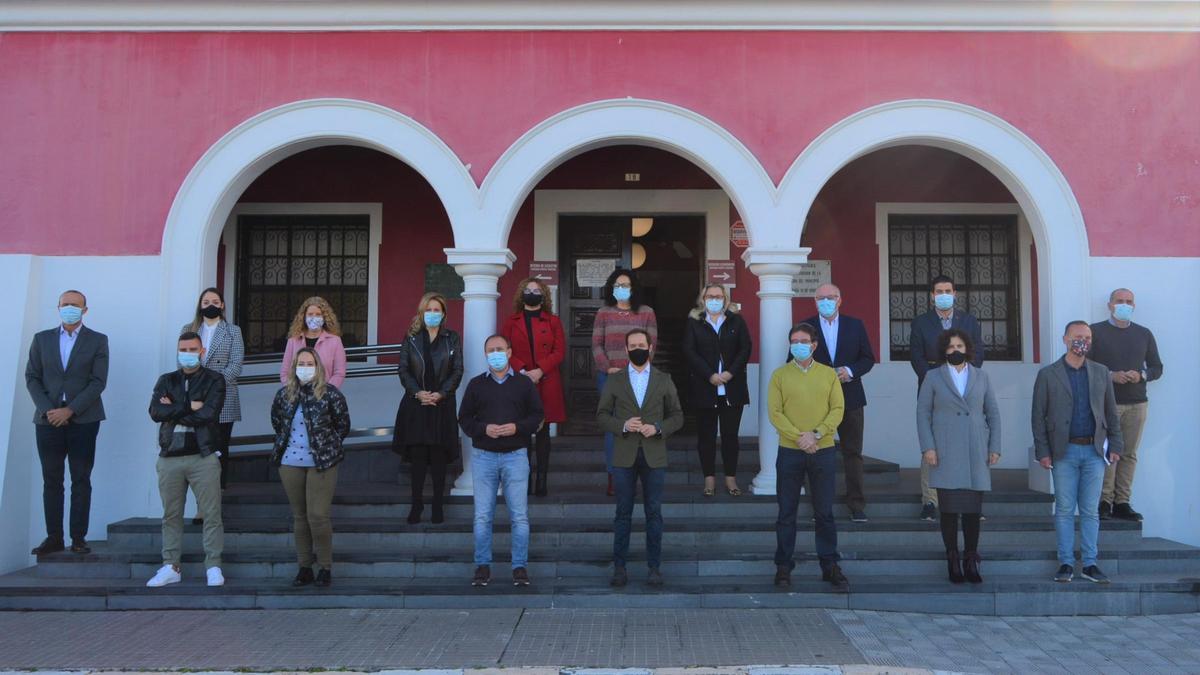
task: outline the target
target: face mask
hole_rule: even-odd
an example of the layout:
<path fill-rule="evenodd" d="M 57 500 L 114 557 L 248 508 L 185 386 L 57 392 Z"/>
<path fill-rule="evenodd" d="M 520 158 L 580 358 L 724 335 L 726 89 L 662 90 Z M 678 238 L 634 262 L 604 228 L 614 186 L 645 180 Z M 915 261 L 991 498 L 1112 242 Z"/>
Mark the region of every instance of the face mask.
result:
<path fill-rule="evenodd" d="M 320 329 L 324 326 L 324 321 L 323 317 L 315 316 L 305 317 L 305 323 L 309 330 L 315 331 Z"/>
<path fill-rule="evenodd" d="M 947 311 L 953 308 L 955 303 L 955 296 L 951 294 L 939 294 L 934 297 L 935 308 L 942 311 Z"/>
<path fill-rule="evenodd" d="M 296 374 L 297 378 L 301 383 L 306 384 L 310 382 L 315 378 L 316 370 L 315 366 L 296 366 Z"/>
<path fill-rule="evenodd" d="M 443 319 L 443 313 L 426 311 L 423 315 L 424 322 L 427 327 L 438 327 Z"/>
<path fill-rule="evenodd" d="M 964 352 L 952 351 L 945 356 L 948 363 L 955 366 L 962 365 L 966 360 L 966 356 Z"/>
<path fill-rule="evenodd" d="M 79 323 L 83 314 L 82 308 L 70 305 L 65 305 L 59 308 L 60 317 L 63 323 L 67 325 L 73 325 Z"/>
<path fill-rule="evenodd" d="M 1133 316 L 1134 310 L 1133 305 L 1125 304 L 1118 304 L 1114 306 L 1113 313 L 1114 320 L 1129 322 Z"/>
<path fill-rule="evenodd" d="M 801 362 L 809 359 L 812 355 L 813 349 L 812 344 L 800 343 L 792 343 L 790 346 L 790 352 L 794 359 Z"/>
<path fill-rule="evenodd" d="M 524 292 L 522 295 L 522 301 L 527 306 L 536 307 L 540 307 L 543 302 L 543 295 L 539 293 Z"/>
<path fill-rule="evenodd" d="M 1090 350 L 1090 341 L 1082 339 L 1077 339 L 1072 341 L 1071 340 L 1070 348 L 1071 352 L 1079 356 L 1086 356 Z"/>
<path fill-rule="evenodd" d="M 489 367 L 496 372 L 502 372 L 507 370 L 509 358 L 506 352 L 501 351 L 499 352 L 491 352 L 487 353 L 486 357 Z"/>
<path fill-rule="evenodd" d="M 612 292 L 614 299 L 619 302 L 628 301 L 631 297 L 632 293 L 632 289 L 619 287 L 614 287 Z"/>
<path fill-rule="evenodd" d="M 650 355 L 650 349 L 633 349 L 628 351 L 628 355 L 630 360 L 635 366 L 642 367 L 648 362 Z"/>
<path fill-rule="evenodd" d="M 222 309 L 214 305 L 210 305 L 205 307 L 201 308 L 200 313 L 202 317 L 209 319 L 215 319 L 219 317 Z"/>
<path fill-rule="evenodd" d="M 705 299 L 705 307 L 710 314 L 719 314 L 724 308 L 724 301 L 719 299 Z"/>
<path fill-rule="evenodd" d="M 818 312 L 821 316 L 827 319 L 833 317 L 837 310 L 837 305 L 836 300 L 830 299 L 821 299 L 817 301 Z"/>
<path fill-rule="evenodd" d="M 192 369 L 198 367 L 200 364 L 200 354 L 192 352 L 177 352 L 177 360 L 180 366 L 185 369 Z"/>

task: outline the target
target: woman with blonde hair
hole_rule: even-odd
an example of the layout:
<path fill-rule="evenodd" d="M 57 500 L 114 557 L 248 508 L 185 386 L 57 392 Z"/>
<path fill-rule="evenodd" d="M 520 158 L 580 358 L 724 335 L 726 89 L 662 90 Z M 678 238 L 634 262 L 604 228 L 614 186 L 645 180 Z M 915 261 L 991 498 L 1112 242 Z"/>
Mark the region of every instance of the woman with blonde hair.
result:
<path fill-rule="evenodd" d="M 399 353 L 398 375 L 405 391 L 396 414 L 392 449 L 411 465 L 412 501 L 407 521 L 411 524 L 419 523 L 423 510 L 423 490 L 426 473 L 431 471 L 433 497 L 432 522 L 436 524 L 444 521 L 443 504 L 447 466 L 457 460 L 460 452 L 455 394 L 463 375 L 463 365 L 460 334 L 444 325 L 447 309 L 446 299 L 440 293 L 430 292 L 422 296 L 408 333 Z"/>
<path fill-rule="evenodd" d="M 293 361 L 299 350 L 306 347 L 315 351 L 324 365 L 326 378 L 329 383 L 340 388 L 343 384 L 346 374 L 346 354 L 341 338 L 341 329 L 335 312 L 326 300 L 317 295 L 304 300 L 295 316 L 289 329 L 287 342 L 280 373 L 281 382 L 286 384 L 293 369 Z"/>
<path fill-rule="evenodd" d="M 750 403 L 746 369 L 752 346 L 748 328 L 744 319 L 732 310 L 726 288 L 719 284 L 708 284 L 702 288 L 696 308 L 690 312 L 684 333 L 683 352 L 689 371 L 689 405 L 696 410 L 698 419 L 698 448 L 705 477 L 703 496 L 712 497 L 715 493 L 715 471 L 716 441 L 719 427 L 725 488 L 730 496 L 742 495 L 736 479 L 738 456 L 740 450 L 738 432 L 744 407 Z"/>
<path fill-rule="evenodd" d="M 535 496 L 547 496 L 548 461 L 550 450 L 549 424 L 566 422 L 565 405 L 559 368 L 566 354 L 566 342 L 561 320 L 552 313 L 552 299 L 548 287 L 536 278 L 528 277 L 519 284 L 512 305 L 512 313 L 501 322 L 499 333 L 507 339 L 512 349 L 510 364 L 512 368 L 530 378 L 536 386 L 544 411 L 544 422 L 534 436 L 534 447 L 536 459 L 536 479 L 530 483 Z"/>
<path fill-rule="evenodd" d="M 301 586 L 313 583 L 324 588 L 331 584 L 332 546 L 331 506 L 336 486 L 338 465 L 344 457 L 343 442 L 351 427 L 346 397 L 327 379 L 318 353 L 312 348 L 302 347 L 295 353 L 295 365 L 289 373 L 286 385 L 277 392 L 271 407 L 271 422 L 276 435 L 270 462 L 278 467 L 280 478 L 292 510 L 299 571 L 292 585 Z M 320 568 L 314 578 L 313 569 L 314 559 Z"/>

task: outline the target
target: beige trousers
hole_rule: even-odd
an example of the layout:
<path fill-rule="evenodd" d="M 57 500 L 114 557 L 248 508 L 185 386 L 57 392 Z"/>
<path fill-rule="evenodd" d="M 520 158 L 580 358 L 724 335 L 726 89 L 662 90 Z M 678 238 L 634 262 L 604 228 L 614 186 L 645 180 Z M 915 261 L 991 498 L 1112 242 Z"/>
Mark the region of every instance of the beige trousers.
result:
<path fill-rule="evenodd" d="M 156 464 L 159 489 L 163 507 L 162 528 L 162 555 L 164 564 L 180 566 L 183 528 L 183 517 L 187 491 L 190 485 L 197 502 L 199 516 L 203 518 L 203 544 L 206 568 L 220 567 L 223 548 L 223 526 L 221 510 L 220 467 L 219 459 L 215 453 L 203 457 L 199 454 L 177 457 L 159 457 Z"/>
<path fill-rule="evenodd" d="M 1120 460 L 1106 468 L 1101 500 L 1113 504 L 1126 504 L 1130 502 L 1137 461 L 1137 452 L 1147 415 L 1147 402 L 1132 404 L 1117 404 L 1124 444 Z"/>

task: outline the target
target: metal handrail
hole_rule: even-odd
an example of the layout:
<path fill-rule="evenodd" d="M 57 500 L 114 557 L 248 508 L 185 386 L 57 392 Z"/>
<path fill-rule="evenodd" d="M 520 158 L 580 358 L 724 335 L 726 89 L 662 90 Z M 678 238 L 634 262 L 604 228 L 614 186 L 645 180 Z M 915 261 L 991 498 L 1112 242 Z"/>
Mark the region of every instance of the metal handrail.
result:
<path fill-rule="evenodd" d="M 353 429 L 347 434 L 346 439 L 359 438 L 391 437 L 394 433 L 394 427 L 388 426 L 386 427 L 366 427 Z M 265 434 L 235 437 L 230 439 L 230 446 L 239 446 L 275 443 L 275 434 Z"/>
<path fill-rule="evenodd" d="M 347 358 L 385 356 L 399 354 L 403 344 L 368 345 L 345 348 Z M 357 378 L 387 376 L 396 376 L 398 372 L 398 366 L 390 364 L 382 364 L 347 369 L 346 378 Z M 261 373 L 263 374 L 241 375 L 237 381 L 237 385 L 249 385 L 279 383 L 279 376 L 274 373 Z M 284 356 L 283 352 L 245 356 L 243 364 L 258 364 L 281 363 Z"/>
<path fill-rule="evenodd" d="M 398 376 L 398 365 L 387 365 L 368 366 L 360 368 L 348 368 L 345 376 L 347 379 L 367 377 L 374 377 L 387 375 Z M 264 374 L 240 376 L 237 381 L 238 385 L 268 384 L 273 383 L 279 386 L 280 382 L 278 373 L 264 373 Z"/>
<path fill-rule="evenodd" d="M 365 357 L 391 355 L 398 354 L 404 343 L 376 345 L 365 345 L 345 348 L 346 357 Z M 282 362 L 285 352 L 280 352 L 248 355 L 243 358 L 243 364 L 256 364 Z"/>

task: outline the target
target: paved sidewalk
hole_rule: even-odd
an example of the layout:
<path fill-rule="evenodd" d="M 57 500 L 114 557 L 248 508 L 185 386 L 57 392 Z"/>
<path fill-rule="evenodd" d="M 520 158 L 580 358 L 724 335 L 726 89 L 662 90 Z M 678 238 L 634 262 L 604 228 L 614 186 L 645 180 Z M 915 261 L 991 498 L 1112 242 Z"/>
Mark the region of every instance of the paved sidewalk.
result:
<path fill-rule="evenodd" d="M 552 675 L 581 668 L 637 668 L 633 675 L 791 675 L 802 672 L 889 673 L 928 671 L 1042 673 L 1200 673 L 1200 614 L 1151 617 L 1007 618 L 814 609 L 706 610 L 571 610 L 567 609 L 417 610 L 338 610 L 69 612 L 0 613 L 0 668 L 16 670 L 119 670 L 262 671 L 327 670 L 372 671 L 401 668 L 443 669 L 501 669 L 514 675 Z M 813 670 L 754 669 L 740 664 L 808 664 Z M 490 675 L 480 670 L 470 670 L 468 675 Z"/>

